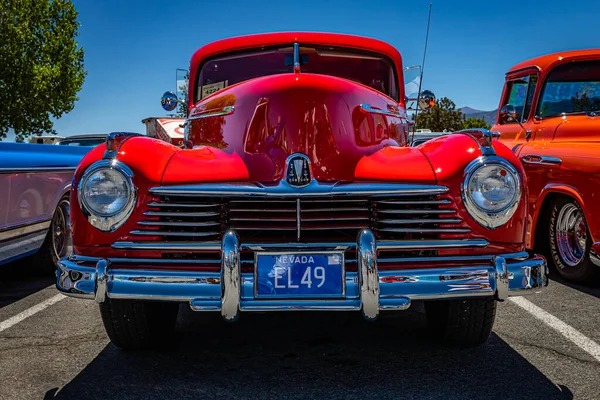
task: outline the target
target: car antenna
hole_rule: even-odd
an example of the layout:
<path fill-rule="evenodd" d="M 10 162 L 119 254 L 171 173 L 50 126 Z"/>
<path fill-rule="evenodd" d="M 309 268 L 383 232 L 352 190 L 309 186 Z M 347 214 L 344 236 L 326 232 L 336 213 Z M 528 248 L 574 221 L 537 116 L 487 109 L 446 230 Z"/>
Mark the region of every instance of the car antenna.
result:
<path fill-rule="evenodd" d="M 414 120 L 415 122 L 413 134 L 410 143 L 412 144 L 414 140 L 414 136 L 416 132 L 417 128 L 417 117 L 419 109 L 419 98 L 421 93 L 423 73 L 424 73 L 425 62 L 427 49 L 428 40 L 430 24 L 432 5 L 432 3 L 430 3 L 428 18 L 424 51 L 422 64 L 419 81 L 419 85 L 417 95 L 417 100 L 415 109 Z"/>

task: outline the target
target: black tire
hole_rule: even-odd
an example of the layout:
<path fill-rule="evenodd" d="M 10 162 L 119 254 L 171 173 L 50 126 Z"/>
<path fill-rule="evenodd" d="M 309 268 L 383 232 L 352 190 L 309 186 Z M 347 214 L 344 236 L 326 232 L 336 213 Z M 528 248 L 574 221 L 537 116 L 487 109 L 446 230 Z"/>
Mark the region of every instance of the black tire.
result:
<path fill-rule="evenodd" d="M 101 316 L 108 336 L 113 344 L 125 350 L 133 350 L 155 348 L 167 348 L 171 346 L 177 318 L 179 304 L 168 302 L 155 302 L 135 300 L 126 300 L 108 299 L 100 307 Z"/>
<path fill-rule="evenodd" d="M 425 309 L 429 328 L 432 335 L 435 339 L 447 345 L 464 348 L 471 347 L 483 344 L 488 338 L 492 330 L 494 324 L 496 312 L 496 301 L 493 297 L 485 298 L 458 300 L 431 301 L 425 302 Z"/>
<path fill-rule="evenodd" d="M 69 217 L 70 207 L 68 194 L 61 198 L 56 208 L 49 228 L 43 243 L 39 250 L 31 257 L 31 263 L 37 272 L 44 275 L 52 275 L 56 274 L 57 264 L 61 258 L 70 254 L 72 250 L 71 235 Z"/>
<path fill-rule="evenodd" d="M 574 199 L 565 196 L 555 199 L 550 207 L 548 227 L 548 241 L 549 263 L 564 279 L 575 282 L 588 284 L 597 282 L 600 277 L 600 267 L 594 265 L 590 259 L 590 251 L 592 244 L 591 238 L 584 215 L 579 205 Z M 582 226 L 580 226 L 578 236 L 585 245 L 564 243 L 569 242 L 575 243 L 577 239 L 567 240 L 558 239 L 565 236 L 558 233 L 565 230 L 561 226 L 565 216 L 570 211 L 580 213 Z M 569 249 L 577 248 L 572 253 Z M 585 232 L 585 238 L 580 237 Z"/>

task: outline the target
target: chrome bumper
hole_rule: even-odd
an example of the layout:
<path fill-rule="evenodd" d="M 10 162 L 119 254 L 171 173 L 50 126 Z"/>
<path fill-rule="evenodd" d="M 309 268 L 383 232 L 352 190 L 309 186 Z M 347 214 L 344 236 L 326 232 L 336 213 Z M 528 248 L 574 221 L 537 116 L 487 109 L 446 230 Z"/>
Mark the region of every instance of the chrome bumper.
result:
<path fill-rule="evenodd" d="M 546 261 L 540 256 L 515 258 L 511 255 L 490 257 L 488 262 L 482 261 L 481 266 L 413 269 L 386 271 L 377 268 L 377 243 L 371 231 L 367 229 L 360 231 L 356 244 L 358 267 L 358 272 L 346 272 L 344 298 L 337 300 L 292 300 L 286 299 L 270 300 L 256 299 L 254 295 L 254 274 L 240 272 L 240 243 L 234 232 L 224 234 L 221 247 L 222 255 L 221 272 L 204 272 L 161 270 L 111 269 L 111 260 L 74 256 L 64 258 L 59 262 L 57 276 L 57 289 L 67 295 L 95 300 L 100 304 L 108 298 L 188 302 L 194 311 L 220 311 L 225 320 L 235 320 L 241 311 L 316 310 L 361 310 L 365 319 L 377 319 L 380 310 L 403 310 L 409 308 L 411 301 L 494 296 L 500 302 L 509 296 L 536 293 L 548 284 Z M 83 260 L 96 262 L 96 267 L 81 265 Z"/>

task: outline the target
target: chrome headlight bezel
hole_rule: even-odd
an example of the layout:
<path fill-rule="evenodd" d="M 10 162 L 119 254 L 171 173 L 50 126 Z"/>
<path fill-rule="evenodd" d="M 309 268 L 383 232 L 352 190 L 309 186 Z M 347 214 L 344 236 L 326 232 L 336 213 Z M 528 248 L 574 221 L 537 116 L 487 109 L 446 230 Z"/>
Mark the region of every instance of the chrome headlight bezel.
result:
<path fill-rule="evenodd" d="M 463 181 L 461 185 L 461 193 L 463 201 L 468 212 L 474 220 L 487 229 L 495 229 L 506 224 L 513 216 L 520 203 L 522 195 L 522 187 L 520 177 L 515 167 L 503 158 L 496 156 L 482 156 L 472 161 L 466 168 Z M 504 168 L 511 176 L 516 185 L 514 197 L 508 205 L 498 210 L 492 211 L 480 207 L 472 198 L 468 190 L 470 181 L 476 171 L 482 167 L 498 165 Z"/>
<path fill-rule="evenodd" d="M 133 173 L 129 167 L 123 163 L 116 160 L 112 160 L 105 159 L 96 162 L 89 166 L 84 173 L 81 178 L 78 185 L 78 200 L 80 208 L 90 224 L 96 228 L 104 232 L 112 232 L 122 226 L 132 213 L 136 203 L 137 197 L 137 189 L 133 183 Z M 84 194 L 84 188 L 88 180 L 95 173 L 104 169 L 112 170 L 122 175 L 129 188 L 129 197 L 124 206 L 117 212 L 107 215 L 101 215 L 94 211 L 88 204 Z"/>

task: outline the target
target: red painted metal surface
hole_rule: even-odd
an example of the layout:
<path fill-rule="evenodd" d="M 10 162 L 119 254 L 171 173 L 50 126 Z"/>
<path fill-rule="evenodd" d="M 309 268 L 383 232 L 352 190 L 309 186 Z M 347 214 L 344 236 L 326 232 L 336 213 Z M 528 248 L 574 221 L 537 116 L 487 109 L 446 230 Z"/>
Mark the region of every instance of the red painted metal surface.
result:
<path fill-rule="evenodd" d="M 310 157 L 314 178 L 320 181 L 339 182 L 381 182 L 438 184 L 449 188 L 448 196 L 465 226 L 472 230 L 466 234 L 440 234 L 441 238 L 486 238 L 491 244 L 485 249 L 459 249 L 439 250 L 440 255 L 485 254 L 511 253 L 523 250 L 523 239 L 526 222 L 526 206 L 523 200 L 509 224 L 495 230 L 488 230 L 472 220 L 460 198 L 465 166 L 481 155 L 479 144 L 471 137 L 460 134 L 445 136 L 416 148 L 407 147 L 407 122 L 404 101 L 397 102 L 372 88 L 336 77 L 299 72 L 262 77 L 227 87 L 189 107 L 192 118 L 234 107 L 232 112 L 191 120 L 189 140 L 194 148 L 184 149 L 154 139 L 137 137 L 126 140 L 116 157 L 132 169 L 138 196 L 136 209 L 126 223 L 114 232 L 106 234 L 90 226 L 79 208 L 76 189 L 72 194 L 72 218 L 75 251 L 79 254 L 104 257 L 161 257 L 161 253 L 113 250 L 110 246 L 117 241 L 136 240 L 129 232 L 139 228 L 138 224 L 152 198 L 148 193 L 149 188 L 161 185 L 208 182 L 252 182 L 271 184 L 284 179 L 286 158 L 297 151 Z M 398 71 L 402 69 L 402 61 L 399 53 L 389 45 L 375 40 L 344 35 L 291 33 L 261 35 L 229 39 L 208 45 L 195 52 L 191 62 L 190 87 L 195 85 L 195 72 L 205 58 L 222 53 L 257 47 L 296 42 L 345 47 L 385 54 L 393 61 Z M 102 158 L 105 146 L 99 146 L 84 159 L 75 176 L 75 183 L 79 181 L 84 170 L 93 162 Z M 524 181 L 523 171 L 516 157 L 501 143 L 493 143 L 497 153 L 515 165 Z M 400 99 L 404 97 L 402 79 L 399 75 Z"/>
<path fill-rule="evenodd" d="M 520 159 L 526 158 L 553 157 L 560 159 L 560 164 L 524 164 L 529 192 L 528 199 L 528 227 L 526 235 L 526 248 L 533 249 L 542 207 L 556 195 L 565 195 L 574 198 L 583 209 L 593 241 L 600 241 L 600 214 L 596 206 L 600 192 L 600 129 L 600 117 L 581 115 L 569 115 L 543 118 L 535 118 L 535 111 L 540 100 L 544 82 L 553 68 L 573 61 L 600 60 L 600 49 L 591 49 L 551 54 L 522 62 L 511 68 L 507 74 L 507 81 L 531 74 L 537 74 L 537 81 L 530 114 L 525 117 L 524 128 L 531 131 L 531 138 L 526 141 L 525 132 L 518 124 L 497 124 L 491 129 L 501 133 L 501 141 L 514 150 Z M 507 101 L 507 85 L 505 85 L 500 103 L 501 108 Z"/>
<path fill-rule="evenodd" d="M 196 72 L 205 60 L 219 54 L 235 52 L 250 49 L 259 49 L 265 47 L 298 43 L 305 45 L 320 45 L 347 48 L 383 54 L 393 62 L 398 75 L 400 104 L 404 107 L 404 85 L 402 85 L 402 58 L 397 49 L 387 43 L 375 39 L 352 35 L 328 33 L 308 32 L 282 32 L 278 33 L 270 33 L 242 36 L 224 39 L 207 44 L 196 51 L 191 58 L 189 88 L 196 88 Z M 188 104 L 191 109 L 195 103 L 193 89 L 188 92 Z"/>

